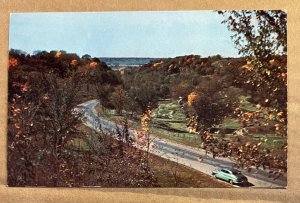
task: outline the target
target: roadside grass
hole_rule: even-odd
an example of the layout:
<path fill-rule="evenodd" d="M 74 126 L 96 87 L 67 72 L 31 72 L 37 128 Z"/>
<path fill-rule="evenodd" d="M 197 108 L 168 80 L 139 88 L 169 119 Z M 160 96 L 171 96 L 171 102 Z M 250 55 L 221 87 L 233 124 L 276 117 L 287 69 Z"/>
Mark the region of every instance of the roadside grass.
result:
<path fill-rule="evenodd" d="M 247 141 L 247 140 L 255 143 L 260 143 L 261 141 L 261 148 L 264 149 L 268 149 L 275 152 L 280 154 L 281 153 L 283 152 L 281 148 L 286 141 L 286 138 L 283 137 L 274 133 L 253 133 L 238 138 Z M 226 134 L 225 136 L 224 134 L 224 139 L 230 142 L 231 141 L 235 140 L 236 138 L 234 135 L 230 134 Z M 215 137 L 220 136 L 217 134 L 213 134 Z"/>
<path fill-rule="evenodd" d="M 188 167 L 166 159 L 151 154 L 149 163 L 151 168 L 152 169 L 160 187 L 164 187 L 166 188 L 171 187 L 188 188 L 186 187 L 203 188 L 229 188 L 234 187 L 222 181 L 217 180 L 213 177 L 195 170 Z"/>
<path fill-rule="evenodd" d="M 277 133 L 262 134 L 258 133 L 256 134 L 252 134 L 252 139 L 258 142 L 262 142 L 262 147 L 267 149 L 274 150 L 280 152 L 282 152 L 281 146 L 286 142 L 286 138 L 276 134 Z"/>
<path fill-rule="evenodd" d="M 75 148 L 80 151 L 89 151 L 90 149 L 86 141 L 80 138 L 74 138 L 68 142 L 67 145 L 67 146 L 71 148 Z"/>
<path fill-rule="evenodd" d="M 156 179 L 158 183 L 159 187 L 170 188 L 170 187 L 187 188 L 231 188 L 232 186 L 222 181 L 220 181 L 208 175 L 183 165 L 158 156 L 157 155 L 149 154 L 149 164 L 150 168 L 153 172 Z M 86 151 L 90 150 L 88 144 L 82 139 L 78 138 L 74 138 L 69 144 L 69 148 L 70 147 L 77 151 Z M 95 132 L 91 129 L 81 124 L 79 127 L 79 129 L 91 135 L 95 135 Z"/>
<path fill-rule="evenodd" d="M 171 132 L 167 130 L 162 129 L 153 127 L 150 128 L 151 133 L 157 137 L 165 139 L 179 143 L 184 144 L 188 146 L 196 147 L 200 147 L 202 142 L 201 141 L 197 136 L 196 134 L 186 133 L 177 133 Z"/>

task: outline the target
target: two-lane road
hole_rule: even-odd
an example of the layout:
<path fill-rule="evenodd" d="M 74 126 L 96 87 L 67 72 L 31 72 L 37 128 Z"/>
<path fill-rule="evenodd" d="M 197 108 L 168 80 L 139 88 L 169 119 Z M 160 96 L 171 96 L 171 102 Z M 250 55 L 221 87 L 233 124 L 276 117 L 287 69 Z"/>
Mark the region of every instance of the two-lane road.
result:
<path fill-rule="evenodd" d="M 172 142 L 168 140 L 164 140 L 150 135 L 150 139 L 152 144 L 150 145 L 149 152 L 159 156 L 182 164 L 207 174 L 211 175 L 212 170 L 218 167 L 233 167 L 234 162 L 227 158 L 219 158 L 221 157 L 213 158 L 206 154 L 204 150 L 194 148 L 181 144 Z M 80 104 L 78 109 L 82 109 L 82 113 L 84 113 L 84 124 L 96 130 L 100 129 L 104 131 L 116 131 L 117 128 L 122 128 L 122 126 L 98 116 L 95 107 L 99 102 L 98 100 L 93 100 Z M 249 182 L 255 187 L 274 188 L 283 188 L 287 186 L 287 177 L 282 177 L 276 180 L 268 177 L 268 173 L 262 170 L 253 171 L 249 173 L 243 170 L 241 170 L 248 178 Z M 129 129 L 130 136 L 134 137 L 134 135 L 137 131 Z M 136 146 L 141 149 L 146 150 L 146 147 L 142 147 L 137 144 Z M 201 160 L 198 158 L 201 157 Z"/>

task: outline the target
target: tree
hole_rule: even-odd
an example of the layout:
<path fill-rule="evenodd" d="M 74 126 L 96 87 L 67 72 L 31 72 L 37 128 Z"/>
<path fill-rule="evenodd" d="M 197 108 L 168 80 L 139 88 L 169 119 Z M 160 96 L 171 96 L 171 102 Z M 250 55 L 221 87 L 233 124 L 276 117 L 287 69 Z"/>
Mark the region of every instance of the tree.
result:
<path fill-rule="evenodd" d="M 259 60 L 264 61 L 273 57 L 279 54 L 284 56 L 287 52 L 287 13 L 282 10 L 270 10 L 266 11 L 262 10 L 256 10 L 252 11 L 248 10 L 243 10 L 239 11 L 218 11 L 219 14 L 223 15 L 225 19 L 222 23 L 227 23 L 228 29 L 233 32 L 232 38 L 240 53 L 248 57 L 255 58 L 255 60 Z"/>
<path fill-rule="evenodd" d="M 147 163 L 146 168 L 149 168 L 149 153 L 150 147 L 152 143 L 151 139 L 150 138 L 150 129 L 151 119 L 151 115 L 152 109 L 151 111 L 151 106 L 148 106 L 147 108 L 141 117 L 141 126 L 142 132 L 141 143 L 138 144 L 140 144 L 144 147 L 146 147 L 146 157 Z"/>
<path fill-rule="evenodd" d="M 172 96 L 174 99 L 178 99 L 179 97 L 183 97 L 185 101 L 186 99 L 186 98 L 191 92 L 194 88 L 195 87 L 191 85 L 186 82 L 182 82 L 178 84 L 175 83 L 172 87 L 173 87 L 172 90 Z"/>
<path fill-rule="evenodd" d="M 9 56 L 14 57 L 21 56 L 25 56 L 27 53 L 24 51 L 17 49 L 10 49 L 9 54 Z"/>
<path fill-rule="evenodd" d="M 274 125 L 281 126 L 279 133 L 286 137 L 287 113 L 287 29 L 287 12 L 280 10 L 273 10 L 267 11 L 258 10 L 254 11 L 219 11 L 219 13 L 225 17 L 224 23 L 228 23 L 228 29 L 234 32 L 232 37 L 237 47 L 244 56 L 247 57 L 248 64 L 244 66 L 244 70 L 242 73 L 242 78 L 249 78 L 244 81 L 251 88 L 253 100 L 263 107 L 266 107 L 269 112 L 269 117 L 275 117 L 278 123 Z"/>
<path fill-rule="evenodd" d="M 129 94 L 130 98 L 134 100 L 138 105 L 140 109 L 140 110 L 145 111 L 149 105 L 150 103 L 153 107 L 154 106 L 157 104 L 158 100 L 158 94 L 157 90 L 156 85 L 155 83 L 151 81 L 137 82 L 135 81 L 129 91 Z"/>
<path fill-rule="evenodd" d="M 95 88 L 97 92 L 97 96 L 100 101 L 101 101 L 101 105 L 104 107 L 108 107 L 112 106 L 110 104 L 110 98 L 111 94 L 113 91 L 113 87 L 109 84 L 99 84 L 95 86 Z"/>
<path fill-rule="evenodd" d="M 229 89 L 225 88 L 222 88 L 220 81 L 216 80 L 208 80 L 203 82 L 198 86 L 196 88 L 193 92 L 188 95 L 188 104 L 192 110 L 191 115 L 194 120 L 194 127 L 197 132 L 207 130 L 208 132 L 210 128 L 220 123 L 225 117 L 230 115 L 233 111 L 237 104 L 237 96 L 231 93 Z"/>
<path fill-rule="evenodd" d="M 128 99 L 128 94 L 123 88 L 119 87 L 118 86 L 112 94 L 110 98 L 111 103 L 112 103 L 116 110 L 118 114 L 122 115 L 122 110 L 124 110 L 128 102 L 129 98 Z"/>
<path fill-rule="evenodd" d="M 273 10 L 267 11 L 259 10 L 251 11 L 244 10 L 240 11 L 217 11 L 226 18 L 222 23 L 227 23 L 228 29 L 233 32 L 232 38 L 240 53 L 247 58 L 248 63 L 242 75 L 251 79 L 251 81 L 246 80 L 243 82 L 251 85 L 253 93 L 258 97 L 260 97 L 259 101 L 267 101 L 269 102 L 264 102 L 260 105 L 274 107 L 281 111 L 286 115 L 287 87 L 287 64 L 286 60 L 287 48 L 287 12 L 280 10 Z"/>
<path fill-rule="evenodd" d="M 89 54 L 84 54 L 81 58 L 81 59 L 90 60 L 91 62 L 92 58 Z"/>
<path fill-rule="evenodd" d="M 74 77 L 62 82 L 60 78 L 53 74 L 44 74 L 40 73 L 34 74 L 26 74 L 22 73 L 23 81 L 21 80 L 13 80 L 9 87 L 11 94 L 9 96 L 9 116 L 8 139 L 8 179 L 9 185 L 31 185 L 38 184 L 43 178 L 45 184 L 60 185 L 62 180 L 59 176 L 63 159 L 66 155 L 64 151 L 66 145 L 71 139 L 80 135 L 80 131 L 75 127 L 81 121 L 72 114 L 72 110 L 76 105 L 76 96 L 80 87 L 80 80 Z M 42 177 L 42 174 L 52 174 L 54 175 Z M 14 70 L 14 77 L 10 76 L 14 79 L 18 72 Z"/>
<path fill-rule="evenodd" d="M 287 48 L 286 31 L 286 11 L 244 11 L 217 11 L 226 19 L 222 22 L 227 24 L 229 29 L 234 33 L 232 39 L 242 55 L 246 58 L 247 62 L 242 68 L 240 77 L 236 80 L 239 85 L 251 92 L 252 102 L 257 103 L 257 112 L 242 112 L 238 108 L 233 111 L 243 122 L 244 128 L 251 126 L 258 127 L 263 125 L 273 127 L 276 132 L 284 137 L 287 135 L 286 127 L 287 123 L 287 85 L 286 76 L 287 72 L 286 55 Z M 286 139 L 280 149 L 271 149 L 263 146 L 263 142 L 267 142 L 268 138 L 257 142 L 246 134 L 244 129 L 239 129 L 242 133 L 236 134 L 234 139 L 230 142 L 223 137 L 222 133 L 214 135 L 203 125 L 198 129 L 199 124 L 204 124 L 200 116 L 195 116 L 190 119 L 189 125 L 194 127 L 199 134 L 203 142 L 203 147 L 215 156 L 230 157 L 235 160 L 238 167 L 243 167 L 251 171 L 252 167 L 267 169 L 275 179 L 287 172 L 287 144 Z M 206 103 L 202 101 L 200 107 L 196 107 L 196 113 L 205 103 L 208 107 L 212 101 Z M 201 114 L 201 109 L 199 113 L 205 118 L 206 113 Z M 208 122 L 209 126 L 217 121 Z M 213 108 L 210 110 L 214 111 L 219 108 Z"/>
<path fill-rule="evenodd" d="M 243 112 L 242 120 L 246 114 L 248 117 L 245 122 L 244 128 L 251 125 L 256 126 L 261 125 L 274 127 L 278 134 L 286 136 L 287 115 L 286 111 L 287 99 L 287 92 L 286 75 L 287 71 L 286 56 L 287 47 L 286 32 L 286 11 L 220 11 L 218 12 L 226 18 L 223 22 L 228 24 L 228 28 L 234 33 L 232 37 L 241 54 L 245 56 L 247 60 L 247 64 L 243 68 L 241 74 L 242 82 L 247 90 L 251 90 L 252 100 L 258 102 L 258 112 L 254 114 L 253 112 Z M 255 142 L 248 137 L 243 133 L 230 143 L 221 136 L 217 137 L 206 131 L 200 133 L 205 148 L 215 156 L 229 156 L 235 159 L 237 166 L 246 168 L 250 171 L 252 167 L 267 169 L 274 178 L 277 178 L 287 171 L 287 142 L 283 143 L 280 154 L 278 151 L 262 147 L 262 142 Z M 193 118 L 190 123 L 198 123 L 197 119 Z M 261 118 L 260 114 L 265 114 Z M 236 114 L 240 115 L 239 110 Z"/>

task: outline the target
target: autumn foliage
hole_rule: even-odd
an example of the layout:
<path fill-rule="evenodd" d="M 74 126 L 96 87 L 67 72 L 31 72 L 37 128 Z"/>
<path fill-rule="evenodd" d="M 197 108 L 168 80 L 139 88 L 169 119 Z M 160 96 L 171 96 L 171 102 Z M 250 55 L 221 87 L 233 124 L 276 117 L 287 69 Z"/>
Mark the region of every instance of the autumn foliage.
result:
<path fill-rule="evenodd" d="M 156 181 L 151 170 L 147 166 L 147 156 L 142 152 L 122 142 L 118 142 L 105 132 L 97 133 L 82 126 L 81 114 L 75 115 L 74 108 L 82 101 L 86 83 L 93 85 L 97 84 L 114 85 L 113 81 L 116 76 L 112 72 L 108 73 L 109 69 L 98 61 L 85 64 L 86 59 L 82 60 L 74 55 L 62 51 L 49 53 L 45 52 L 30 56 L 25 56 L 12 50 L 10 66 L 15 68 L 9 68 L 8 117 L 8 128 L 7 143 L 8 186 L 47 186 L 54 187 L 61 186 L 65 187 L 82 186 L 123 187 L 150 187 L 156 185 Z M 93 67 L 93 72 L 90 72 L 88 67 L 90 63 L 98 63 L 97 67 Z M 84 75 L 79 71 L 81 67 L 87 69 Z M 102 79 L 95 82 L 94 78 Z"/>
<path fill-rule="evenodd" d="M 193 104 L 198 98 L 199 97 L 197 93 L 195 92 L 191 92 L 188 96 L 188 105 L 190 106 L 194 105 Z"/>
<path fill-rule="evenodd" d="M 63 51 L 39 52 L 33 55 L 27 55 L 17 50 L 11 50 L 8 67 L 9 74 L 8 111 L 8 184 L 12 186 L 90 186 L 94 185 L 108 187 L 149 187 L 157 185 L 149 164 L 150 130 L 152 110 L 158 105 L 159 100 L 180 100 L 180 110 L 186 117 L 190 132 L 197 137 L 203 149 L 213 157 L 228 157 L 235 161 L 236 167 L 246 168 L 249 172 L 255 169 L 265 170 L 275 179 L 287 173 L 287 46 L 286 11 L 242 11 L 218 11 L 224 18 L 224 23 L 232 33 L 233 41 L 243 57 L 237 58 L 224 58 L 219 55 L 204 57 L 197 55 L 191 55 L 155 60 L 140 67 L 118 71 L 114 71 L 100 60 L 89 55 L 80 56 Z M 78 104 L 92 98 L 100 98 L 102 107 L 116 110 L 117 114 L 124 117 L 123 128 L 117 132 L 92 132 L 82 128 L 80 116 L 75 116 L 73 110 Z M 142 152 L 133 147 L 129 139 L 128 126 L 128 118 L 131 111 L 131 119 L 140 119 L 141 133 L 134 131 L 134 139 L 139 139 L 147 151 Z M 239 126 L 228 134 L 221 126 L 226 119 L 235 119 Z M 270 141 L 266 134 L 271 134 L 283 139 L 276 147 L 270 147 Z M 79 140 L 80 145 L 85 142 L 86 149 L 82 149 L 75 144 Z M 117 134 L 119 140 L 111 139 L 113 133 Z M 253 139 L 256 135 L 260 139 Z M 253 26 L 254 21 L 257 26 Z M 248 106 L 243 106 L 246 102 Z"/>
<path fill-rule="evenodd" d="M 18 60 L 14 58 L 10 58 L 12 59 L 9 59 L 9 68 L 12 68 L 17 66 L 18 64 Z"/>
<path fill-rule="evenodd" d="M 256 112 L 242 112 L 240 109 L 236 109 L 232 112 L 240 118 L 243 128 L 236 136 L 234 142 L 227 141 L 222 134 L 213 135 L 209 131 L 202 128 L 197 130 L 202 139 L 204 144 L 204 148 L 215 156 L 231 157 L 235 159 L 238 167 L 247 168 L 250 172 L 252 167 L 261 168 L 268 171 L 272 177 L 277 178 L 287 172 L 287 142 L 283 143 L 280 149 L 271 149 L 261 146 L 269 139 L 266 139 L 262 142 L 253 142 L 244 129 L 260 129 L 264 128 L 270 131 L 275 131 L 279 136 L 287 137 L 287 80 L 286 82 L 287 68 L 286 53 L 287 49 L 286 26 L 286 13 L 283 11 L 218 11 L 226 19 L 222 22 L 228 25 L 228 29 L 232 31 L 234 42 L 242 54 L 246 57 L 247 63 L 242 66 L 239 78 L 234 81 L 235 85 L 242 87 L 251 92 L 251 101 L 258 104 Z M 189 125 L 196 127 L 200 124 L 198 117 L 191 117 Z M 252 26 L 253 21 L 257 21 L 258 26 Z"/>

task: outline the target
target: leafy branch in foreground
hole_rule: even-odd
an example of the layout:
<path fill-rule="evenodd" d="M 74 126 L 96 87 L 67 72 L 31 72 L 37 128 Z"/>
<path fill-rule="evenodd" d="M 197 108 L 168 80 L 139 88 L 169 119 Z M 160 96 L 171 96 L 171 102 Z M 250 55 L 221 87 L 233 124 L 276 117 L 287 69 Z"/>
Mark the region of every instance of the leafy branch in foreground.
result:
<path fill-rule="evenodd" d="M 251 93 L 251 98 L 253 103 L 257 103 L 257 112 L 243 111 L 238 108 L 223 113 L 212 112 L 225 108 L 220 104 L 212 108 L 209 107 L 212 103 L 220 100 L 214 99 L 208 102 L 200 97 L 192 105 L 196 112 L 195 116 L 190 117 L 188 125 L 195 129 L 203 141 L 203 148 L 212 153 L 214 157 L 219 156 L 226 157 L 230 157 L 235 160 L 238 167 L 243 167 L 251 171 L 252 167 L 261 168 L 269 171 L 270 175 L 277 178 L 287 172 L 287 142 L 285 141 L 279 149 L 271 149 L 263 146 L 267 139 L 260 141 L 253 141 L 247 131 L 250 127 L 258 129 L 261 128 L 269 129 L 276 132 L 276 134 L 286 138 L 287 134 L 287 70 L 286 53 L 287 49 L 286 28 L 286 11 L 217 11 L 226 19 L 221 23 L 228 23 L 228 29 L 234 33 L 232 37 L 237 47 L 247 60 L 247 64 L 242 67 L 242 71 L 240 77 L 235 80 L 235 83 Z M 221 131 L 215 134 L 210 132 L 210 128 L 225 117 L 231 115 L 235 115 L 240 118 L 243 125 L 243 129 L 237 130 L 241 133 L 235 133 L 233 141 L 229 141 Z M 208 122 L 211 119 L 204 119 L 212 115 L 221 119 Z M 213 92 L 210 92 L 205 98 L 213 97 Z"/>

